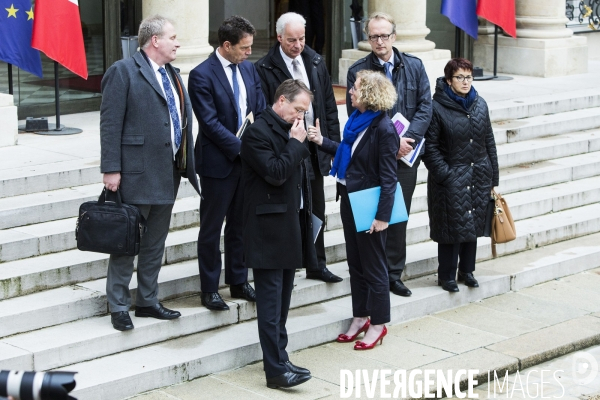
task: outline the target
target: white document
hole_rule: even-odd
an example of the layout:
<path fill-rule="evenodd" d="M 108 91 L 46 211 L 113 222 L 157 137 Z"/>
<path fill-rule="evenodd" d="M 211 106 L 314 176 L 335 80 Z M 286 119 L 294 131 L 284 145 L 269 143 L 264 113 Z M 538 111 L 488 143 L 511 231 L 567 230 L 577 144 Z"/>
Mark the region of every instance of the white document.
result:
<path fill-rule="evenodd" d="M 399 136 L 402 137 L 408 130 L 410 123 L 402 114 L 398 112 L 393 116 L 392 120 Z M 423 139 L 417 145 L 410 153 L 400 159 L 403 162 L 410 167 L 412 167 L 416 159 L 420 153 L 422 147 L 424 143 L 425 139 Z"/>
<path fill-rule="evenodd" d="M 236 132 L 236 137 L 241 138 L 248 126 L 254 122 L 253 112 L 250 112 L 246 117 L 237 133 Z"/>

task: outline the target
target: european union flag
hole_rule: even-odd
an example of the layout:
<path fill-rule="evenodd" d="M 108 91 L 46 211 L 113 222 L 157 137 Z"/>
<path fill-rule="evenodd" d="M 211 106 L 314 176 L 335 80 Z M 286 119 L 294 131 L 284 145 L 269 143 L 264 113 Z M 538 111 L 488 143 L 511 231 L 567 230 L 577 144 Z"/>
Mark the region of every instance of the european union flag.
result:
<path fill-rule="evenodd" d="M 441 13 L 450 19 L 451 23 L 461 29 L 476 40 L 478 36 L 478 21 L 476 11 L 476 0 L 442 0 Z"/>
<path fill-rule="evenodd" d="M 32 29 L 34 16 L 32 4 L 30 0 L 0 0 L 0 36 L 3 40 L 0 44 L 0 59 L 15 66 L 42 78 L 42 67 L 39 51 L 31 47 Z"/>

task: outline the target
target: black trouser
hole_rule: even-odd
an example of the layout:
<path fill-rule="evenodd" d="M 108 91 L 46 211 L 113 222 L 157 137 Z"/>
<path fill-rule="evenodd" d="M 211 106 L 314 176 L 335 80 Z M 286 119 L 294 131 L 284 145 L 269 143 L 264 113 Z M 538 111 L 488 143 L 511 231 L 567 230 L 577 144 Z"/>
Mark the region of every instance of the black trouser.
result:
<path fill-rule="evenodd" d="M 389 278 L 389 282 L 393 282 L 400 279 L 406 263 L 406 238 L 407 222 L 404 222 L 390 225 L 387 230 L 386 252 Z M 421 161 L 419 156 L 411 168 L 401 161 L 398 161 L 397 177 L 401 187 L 407 211 L 410 216 L 410 211 L 412 198 L 416 185 L 418 168 Z"/>
<path fill-rule="evenodd" d="M 263 361 L 266 378 L 270 378 L 281 375 L 287 372 L 287 368 L 284 363 L 289 360 L 286 349 L 288 341 L 286 326 L 292 291 L 295 271 L 294 269 L 253 269 L 256 296 L 257 320 L 260 342 L 263 353 Z"/>
<path fill-rule="evenodd" d="M 438 260 L 439 264 L 438 269 L 438 275 L 439 279 L 444 281 L 451 280 L 455 280 L 457 269 L 464 273 L 472 273 L 475 269 L 475 265 L 477 246 L 477 242 L 465 242 L 461 243 L 445 244 L 438 243 Z"/>
<path fill-rule="evenodd" d="M 371 316 L 371 324 L 378 325 L 390 322 L 390 299 L 388 278 L 386 264 L 385 247 L 387 230 L 371 233 L 357 232 L 347 191 L 345 186 L 338 183 L 338 188 L 341 198 L 340 210 L 343 226 L 350 277 L 353 317 L 364 317 Z"/>

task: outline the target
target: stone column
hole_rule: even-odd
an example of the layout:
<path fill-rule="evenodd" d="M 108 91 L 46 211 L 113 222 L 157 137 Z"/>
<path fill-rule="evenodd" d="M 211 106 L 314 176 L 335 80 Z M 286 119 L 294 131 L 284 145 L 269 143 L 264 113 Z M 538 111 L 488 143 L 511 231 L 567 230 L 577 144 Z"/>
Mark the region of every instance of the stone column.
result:
<path fill-rule="evenodd" d="M 560 76 L 583 73 L 587 72 L 588 62 L 588 52 L 587 39 L 582 36 L 574 36 L 571 30 L 565 27 L 567 20 L 565 13 L 565 0 L 516 0 L 517 39 L 506 36 L 499 36 L 498 41 L 498 72 L 512 74 L 545 77 Z M 480 37 L 475 43 L 474 50 L 474 61 L 479 65 L 483 65 L 486 70 L 492 70 L 494 35 Z"/>
<path fill-rule="evenodd" d="M 209 0 L 196 0 L 192 2 L 177 0 L 143 0 L 142 11 L 144 17 L 157 14 L 167 17 L 175 22 L 178 39 L 181 45 L 177 52 L 177 59 L 173 64 L 181 70 L 181 74 L 185 83 L 187 84 L 187 76 L 191 70 L 208 57 L 213 50 L 208 41 L 209 27 Z"/>
<path fill-rule="evenodd" d="M 435 49 L 435 43 L 425 39 L 431 30 L 426 27 L 426 8 L 427 2 L 423 0 L 369 0 L 368 14 L 378 11 L 382 11 L 391 15 L 396 23 L 396 40 L 393 46 L 403 52 L 408 52 L 420 58 L 424 63 L 432 87 L 434 87 L 436 77 L 443 74 L 443 68 L 450 58 L 450 51 Z M 359 50 L 350 49 L 342 51 L 342 57 L 339 62 L 340 68 L 339 80 L 341 85 L 345 85 L 348 68 L 356 61 L 371 52 L 371 48 L 368 42 L 362 40 L 359 44 Z"/>

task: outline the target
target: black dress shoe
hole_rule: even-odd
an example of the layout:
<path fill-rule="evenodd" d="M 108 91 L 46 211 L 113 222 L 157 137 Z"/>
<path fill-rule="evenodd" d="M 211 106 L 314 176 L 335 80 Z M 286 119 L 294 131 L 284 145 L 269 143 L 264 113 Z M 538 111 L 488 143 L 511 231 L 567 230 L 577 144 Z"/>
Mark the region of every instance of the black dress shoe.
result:
<path fill-rule="evenodd" d="M 229 310 L 228 306 L 223 300 L 219 293 L 215 292 L 201 292 L 201 302 L 207 309 L 218 311 L 222 311 Z"/>
<path fill-rule="evenodd" d="M 293 387 L 303 383 L 311 379 L 311 375 L 307 374 L 299 374 L 292 372 L 287 372 L 283 374 L 272 378 L 267 378 L 267 387 L 272 389 Z"/>
<path fill-rule="evenodd" d="M 320 270 L 314 270 L 308 271 L 307 269 L 306 276 L 307 279 L 320 280 L 327 283 L 335 283 L 342 282 L 344 279 L 334 274 L 325 267 Z"/>
<path fill-rule="evenodd" d="M 115 312 L 111 313 L 111 322 L 114 329 L 121 331 L 125 331 L 132 330 L 134 326 L 128 312 L 126 311 L 122 311 L 120 312 Z"/>
<path fill-rule="evenodd" d="M 232 298 L 237 298 L 244 299 L 251 302 L 256 302 L 256 296 L 255 291 L 250 284 L 246 281 L 245 283 L 238 285 L 230 285 L 230 291 Z"/>
<path fill-rule="evenodd" d="M 135 315 L 137 317 L 149 317 L 164 320 L 170 320 L 178 318 L 181 316 L 180 312 L 169 309 L 165 307 L 160 303 L 155 304 L 155 305 L 147 307 L 142 307 L 136 306 Z"/>
<path fill-rule="evenodd" d="M 288 371 L 298 374 L 301 374 L 310 375 L 310 371 L 308 369 L 301 367 L 295 365 L 290 362 L 289 360 L 285 362 L 286 367 L 287 365 Z"/>
<path fill-rule="evenodd" d="M 469 287 L 479 287 L 478 281 L 475 279 L 472 273 L 463 273 L 459 271 L 458 272 L 458 276 L 457 281 L 462 282 L 464 282 L 465 285 Z"/>
<path fill-rule="evenodd" d="M 407 297 L 411 296 L 412 292 L 405 286 L 401 280 L 397 280 L 393 282 L 390 282 L 390 291 L 395 294 L 400 296 Z"/>
<path fill-rule="evenodd" d="M 442 289 L 447 291 L 450 292 L 459 292 L 459 289 L 457 284 L 455 280 L 449 280 L 445 281 L 441 280 L 438 279 L 438 286 L 442 286 Z"/>

